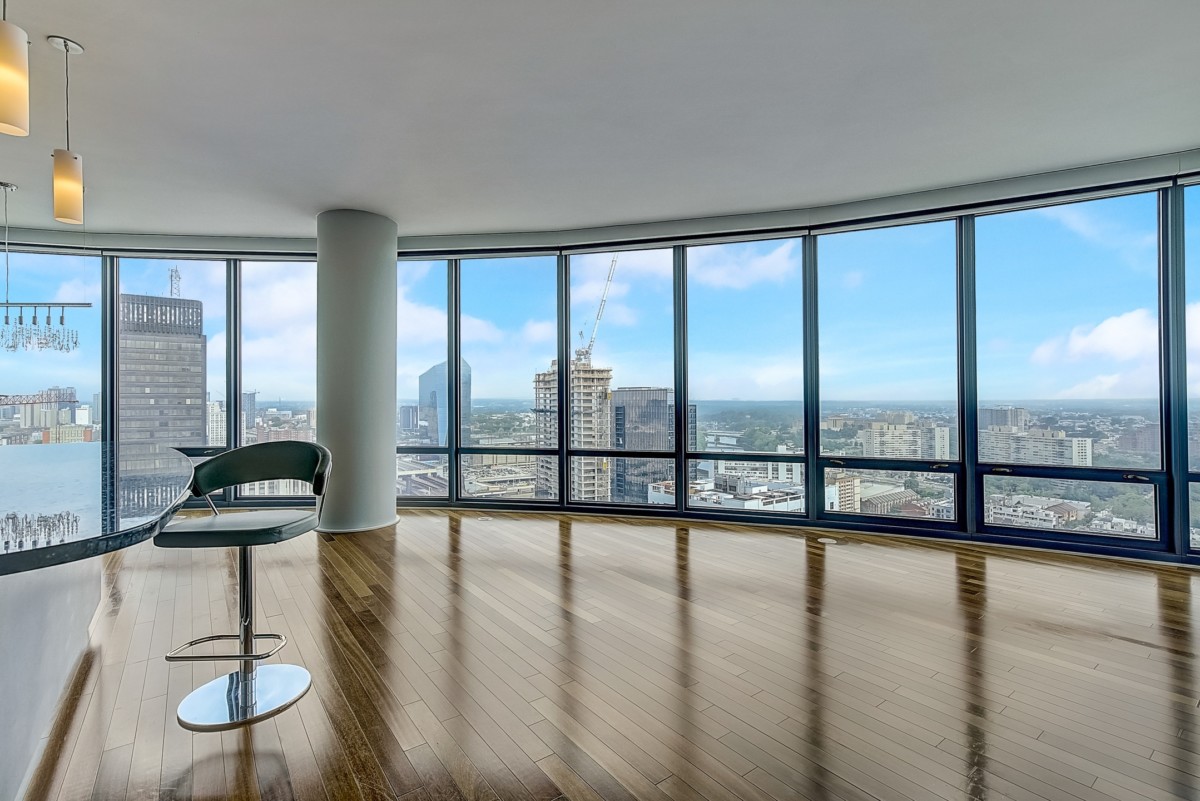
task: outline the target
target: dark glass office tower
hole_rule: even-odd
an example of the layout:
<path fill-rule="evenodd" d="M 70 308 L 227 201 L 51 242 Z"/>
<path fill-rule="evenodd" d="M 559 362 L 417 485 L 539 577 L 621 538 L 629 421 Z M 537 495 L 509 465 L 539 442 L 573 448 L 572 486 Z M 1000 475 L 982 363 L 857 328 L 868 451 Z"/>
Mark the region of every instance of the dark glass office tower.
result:
<path fill-rule="evenodd" d="M 668 388 L 630 387 L 615 389 L 612 394 L 612 446 L 619 450 L 643 451 L 647 450 L 672 452 L 675 446 L 675 414 L 673 390 Z M 673 470 L 662 459 L 634 458 L 620 458 L 614 460 L 611 498 L 613 502 L 647 504 L 649 485 L 660 481 L 674 480 Z M 696 406 L 690 404 L 687 411 L 687 441 L 689 450 L 695 450 L 697 437 Z"/>
<path fill-rule="evenodd" d="M 176 447 L 204 447 L 206 443 L 206 338 L 203 332 L 203 306 L 202 301 L 169 297 L 121 294 L 119 324 L 119 421 L 120 439 L 125 442 L 143 441 Z"/>
<path fill-rule="evenodd" d="M 447 405 L 448 363 L 444 361 L 434 366 L 419 376 L 418 428 L 422 433 L 422 445 L 446 445 L 447 433 L 450 422 L 450 415 Z M 461 379 L 459 400 L 462 418 L 462 445 L 470 445 L 471 401 L 471 369 L 467 361 L 461 360 Z"/>

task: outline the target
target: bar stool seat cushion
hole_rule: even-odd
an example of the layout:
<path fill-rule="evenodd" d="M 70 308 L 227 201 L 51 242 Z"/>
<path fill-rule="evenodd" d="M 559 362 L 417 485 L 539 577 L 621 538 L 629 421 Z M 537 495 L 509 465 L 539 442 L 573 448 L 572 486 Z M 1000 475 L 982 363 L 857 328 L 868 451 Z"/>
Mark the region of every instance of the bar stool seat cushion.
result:
<path fill-rule="evenodd" d="M 317 526 L 318 516 L 314 512 L 302 510 L 273 509 L 234 513 L 204 517 L 178 518 L 167 526 L 154 539 L 155 546 L 167 548 L 186 548 L 254 546 L 281 542 L 312 530 Z"/>

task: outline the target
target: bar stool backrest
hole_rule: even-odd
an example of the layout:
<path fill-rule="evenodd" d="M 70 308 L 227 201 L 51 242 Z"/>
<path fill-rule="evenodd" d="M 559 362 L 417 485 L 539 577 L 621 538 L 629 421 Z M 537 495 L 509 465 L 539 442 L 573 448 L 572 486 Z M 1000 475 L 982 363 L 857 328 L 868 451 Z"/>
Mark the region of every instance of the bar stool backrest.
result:
<path fill-rule="evenodd" d="M 319 444 L 295 441 L 275 442 L 252 444 L 221 453 L 195 466 L 191 489 L 193 496 L 202 497 L 214 491 L 236 485 L 276 479 L 293 479 L 311 482 L 314 495 L 320 497 L 324 493 L 331 464 L 331 455 L 327 448 Z"/>

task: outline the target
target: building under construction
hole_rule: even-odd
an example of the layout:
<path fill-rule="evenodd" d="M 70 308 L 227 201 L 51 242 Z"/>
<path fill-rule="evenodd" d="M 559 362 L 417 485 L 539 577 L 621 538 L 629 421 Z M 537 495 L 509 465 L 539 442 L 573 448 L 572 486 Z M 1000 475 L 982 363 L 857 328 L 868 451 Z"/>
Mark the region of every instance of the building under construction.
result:
<path fill-rule="evenodd" d="M 612 368 L 591 366 L 590 349 L 578 351 L 570 365 L 568 435 L 571 447 L 585 449 L 606 449 L 612 447 L 611 421 L 612 415 Z M 596 456 L 582 456 L 572 458 L 569 483 L 570 499 L 574 501 L 607 502 L 611 500 L 611 458 Z M 549 370 L 535 374 L 534 382 L 537 447 L 557 448 L 558 392 L 558 361 L 553 359 Z M 557 455 L 538 459 L 536 486 L 536 497 L 557 498 L 558 480 L 558 464 Z"/>

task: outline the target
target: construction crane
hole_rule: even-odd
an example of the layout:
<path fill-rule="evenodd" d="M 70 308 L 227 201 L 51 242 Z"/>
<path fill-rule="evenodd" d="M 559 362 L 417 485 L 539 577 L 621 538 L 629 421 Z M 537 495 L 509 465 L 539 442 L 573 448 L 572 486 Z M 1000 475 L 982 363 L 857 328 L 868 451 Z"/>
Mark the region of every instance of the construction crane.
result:
<path fill-rule="evenodd" d="M 578 348 L 575 353 L 577 361 L 582 364 L 590 365 L 592 353 L 596 339 L 598 328 L 604 312 L 607 299 L 612 283 L 619 254 L 614 254 L 610 266 L 596 315 L 590 339 L 585 347 Z M 579 332 L 581 343 L 583 340 L 583 330 Z"/>
<path fill-rule="evenodd" d="M 18 395 L 0 395 L 0 406 L 33 405 L 48 403 L 57 403 L 78 404 L 74 388 L 53 388 L 32 394 Z"/>

